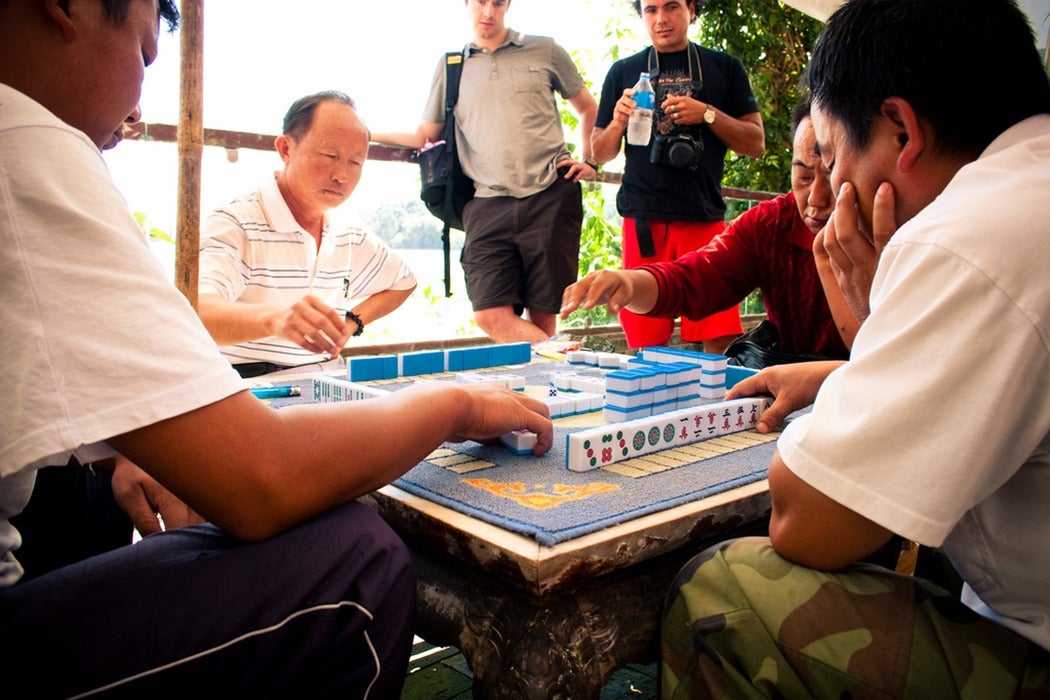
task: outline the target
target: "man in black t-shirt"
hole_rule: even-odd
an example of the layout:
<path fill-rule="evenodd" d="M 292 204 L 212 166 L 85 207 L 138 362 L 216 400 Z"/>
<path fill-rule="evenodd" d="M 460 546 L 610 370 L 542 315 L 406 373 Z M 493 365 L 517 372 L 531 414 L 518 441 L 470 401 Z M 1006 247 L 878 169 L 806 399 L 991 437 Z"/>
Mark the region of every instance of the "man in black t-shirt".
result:
<path fill-rule="evenodd" d="M 623 254 L 625 270 L 646 263 L 670 260 L 703 246 L 724 229 L 725 204 L 720 192 L 726 150 L 757 158 L 764 149 L 764 127 L 747 76 L 738 58 L 700 46 L 688 40 L 688 30 L 704 0 L 633 0 L 633 6 L 645 24 L 652 46 L 613 64 L 605 78 L 592 143 L 594 159 L 601 163 L 611 161 L 625 147 L 625 168 L 616 208 L 623 217 Z M 705 350 L 720 353 L 742 329 L 736 307 L 698 321 L 682 320 L 682 340 L 704 343 Z M 628 121 L 634 107 L 633 88 L 641 72 L 649 72 L 656 95 L 652 140 L 649 146 L 623 145 Z M 673 330 L 673 319 L 648 318 L 621 311 L 620 318 L 630 347 L 666 344 Z"/>

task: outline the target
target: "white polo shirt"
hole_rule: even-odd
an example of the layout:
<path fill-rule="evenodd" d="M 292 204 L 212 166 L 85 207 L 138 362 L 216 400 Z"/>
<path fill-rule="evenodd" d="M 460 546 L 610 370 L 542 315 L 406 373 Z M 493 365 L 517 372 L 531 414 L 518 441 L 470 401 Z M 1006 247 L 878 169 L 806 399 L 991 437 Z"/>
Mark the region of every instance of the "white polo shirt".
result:
<path fill-rule="evenodd" d="M 215 294 L 225 299 L 290 307 L 306 295 L 315 295 L 332 308 L 349 309 L 364 299 L 386 289 L 403 290 L 416 286 L 415 276 L 397 254 L 376 235 L 349 220 L 344 212 L 334 210 L 326 213 L 320 248 L 311 234 L 297 224 L 273 177 L 266 180 L 259 189 L 230 203 L 210 215 L 203 223 L 200 242 L 199 294 Z M 327 357 L 312 353 L 284 339 L 270 337 L 221 348 L 222 353 L 234 364 L 263 361 L 289 367 L 326 361 Z"/>

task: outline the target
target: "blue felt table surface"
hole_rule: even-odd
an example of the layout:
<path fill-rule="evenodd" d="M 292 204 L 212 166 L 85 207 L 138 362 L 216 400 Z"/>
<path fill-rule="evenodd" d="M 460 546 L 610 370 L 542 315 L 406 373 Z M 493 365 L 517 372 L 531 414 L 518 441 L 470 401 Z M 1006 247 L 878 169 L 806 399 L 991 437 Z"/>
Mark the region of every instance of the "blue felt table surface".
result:
<path fill-rule="evenodd" d="M 773 441 L 635 479 L 604 469 L 576 473 L 565 468 L 565 440 L 556 438 L 551 451 L 542 457 L 516 455 L 502 447 L 468 443 L 446 446 L 456 453 L 474 456 L 495 466 L 460 475 L 426 460 L 395 482 L 400 488 L 515 532 L 534 537 L 541 544 L 548 546 L 648 514 L 689 502 L 765 478 L 775 443 Z"/>
<path fill-rule="evenodd" d="M 656 452 L 648 466 L 661 471 L 636 478 L 609 468 L 576 473 L 565 468 L 566 435 L 578 428 L 573 420 L 556 419 L 553 449 L 541 457 L 514 454 L 501 444 L 485 445 L 473 442 L 448 443 L 395 482 L 400 489 L 536 540 L 541 545 L 550 546 L 645 515 L 687 503 L 765 478 L 776 441 L 767 436 L 761 442 L 682 466 L 668 467 Z M 547 387 L 551 365 L 542 361 L 523 366 L 493 368 L 490 373 L 524 375 L 529 386 Z M 302 397 L 269 401 L 276 407 L 312 400 L 311 381 L 282 382 L 302 387 Z M 758 435 L 750 431 L 718 440 L 744 445 L 758 441 Z M 428 375 L 428 381 L 435 378 L 453 381 L 452 375 Z M 411 382 L 405 381 L 385 385 L 392 390 Z M 564 363 L 552 363 L 559 371 L 568 368 Z"/>

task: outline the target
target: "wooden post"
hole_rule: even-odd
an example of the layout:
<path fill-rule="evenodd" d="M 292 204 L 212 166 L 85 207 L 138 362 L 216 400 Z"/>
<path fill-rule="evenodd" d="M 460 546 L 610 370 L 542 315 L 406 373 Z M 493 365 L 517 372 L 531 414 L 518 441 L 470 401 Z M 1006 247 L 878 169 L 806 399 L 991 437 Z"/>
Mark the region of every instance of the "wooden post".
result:
<path fill-rule="evenodd" d="M 1044 47 L 1044 68 L 1046 72 L 1050 75 L 1050 29 L 1048 29 L 1046 40 Z"/>
<path fill-rule="evenodd" d="M 180 9 L 181 19 L 180 41 L 181 57 L 180 80 L 180 116 L 178 130 L 178 157 L 179 161 L 176 236 L 175 285 L 196 309 L 199 260 L 201 165 L 203 144 L 203 0 L 182 0 Z"/>

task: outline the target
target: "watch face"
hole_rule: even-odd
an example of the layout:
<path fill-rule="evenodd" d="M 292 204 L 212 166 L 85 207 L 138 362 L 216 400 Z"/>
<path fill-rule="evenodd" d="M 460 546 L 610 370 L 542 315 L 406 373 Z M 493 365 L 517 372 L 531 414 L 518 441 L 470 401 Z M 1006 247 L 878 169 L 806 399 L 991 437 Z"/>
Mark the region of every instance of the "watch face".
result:
<path fill-rule="evenodd" d="M 714 110 L 709 107 L 705 112 L 703 116 L 705 122 L 709 124 L 713 123 L 715 120 L 716 114 Z"/>

